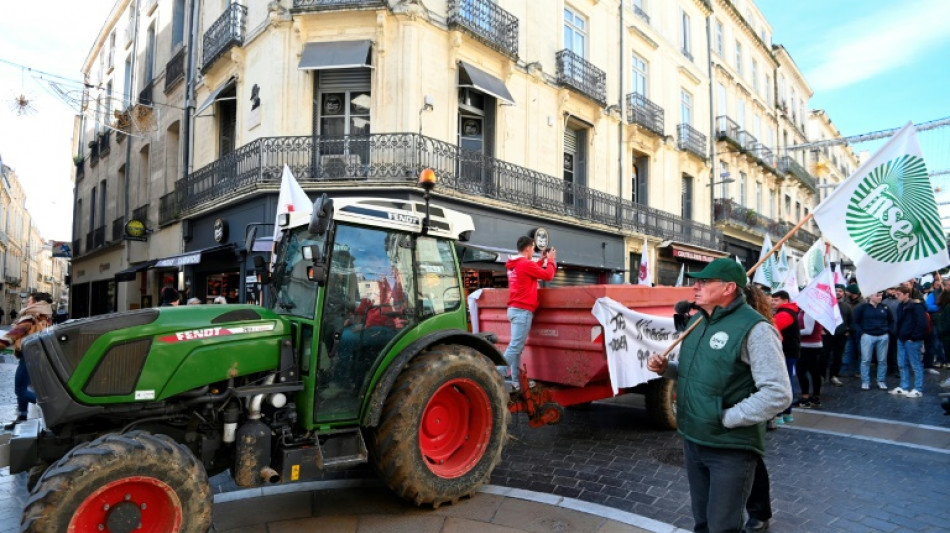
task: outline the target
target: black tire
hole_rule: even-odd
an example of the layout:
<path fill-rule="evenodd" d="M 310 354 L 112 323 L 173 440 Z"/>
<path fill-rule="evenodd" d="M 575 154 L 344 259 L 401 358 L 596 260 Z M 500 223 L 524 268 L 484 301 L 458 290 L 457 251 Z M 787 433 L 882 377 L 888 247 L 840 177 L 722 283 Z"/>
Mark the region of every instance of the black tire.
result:
<path fill-rule="evenodd" d="M 398 377 L 384 404 L 379 426 L 374 430 L 371 448 L 373 464 L 385 484 L 399 496 L 418 505 L 431 505 L 435 507 L 473 495 L 477 488 L 486 482 L 500 459 L 510 418 L 502 378 L 488 358 L 471 348 L 457 345 L 440 345 L 431 348 L 411 360 Z M 438 413 L 453 415 L 439 418 Z"/>
<path fill-rule="evenodd" d="M 175 520 L 179 521 L 178 531 L 185 533 L 206 533 L 211 526 L 212 512 L 212 495 L 205 470 L 188 449 L 166 436 L 134 431 L 123 434 L 108 434 L 75 448 L 45 471 L 27 502 L 22 517 L 21 532 L 52 533 L 68 531 L 72 522 L 75 531 L 130 531 L 163 533 L 174 530 Z M 138 521 L 143 525 L 142 529 L 134 529 Z"/>
<path fill-rule="evenodd" d="M 676 411 L 676 381 L 664 378 L 659 378 L 648 383 L 648 389 L 645 396 L 645 402 L 648 415 L 651 421 L 658 429 L 669 430 L 673 430 L 677 429 Z"/>

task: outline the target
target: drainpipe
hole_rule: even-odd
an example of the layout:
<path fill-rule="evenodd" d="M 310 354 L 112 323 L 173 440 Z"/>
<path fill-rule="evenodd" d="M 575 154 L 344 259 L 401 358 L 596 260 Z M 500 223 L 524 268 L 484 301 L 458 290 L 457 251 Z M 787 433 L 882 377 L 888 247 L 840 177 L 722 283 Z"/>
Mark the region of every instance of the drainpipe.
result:
<path fill-rule="evenodd" d="M 624 102 L 623 87 L 624 72 L 623 65 L 623 58 L 625 53 L 624 46 L 624 33 L 623 4 L 622 0 L 619 4 L 619 50 L 618 103 L 620 120 L 618 123 L 618 198 L 623 198 L 623 179 L 624 175 L 623 168 L 624 155 L 623 150 L 623 106 Z"/>
<path fill-rule="evenodd" d="M 130 184 L 132 173 L 131 150 L 134 138 L 130 135 L 126 141 L 124 193 L 124 211 L 123 216 L 126 223 L 128 223 L 130 214 L 129 206 Z M 140 19 L 139 0 L 133 0 L 130 8 L 134 10 L 135 15 L 133 31 L 133 39 L 130 67 L 131 74 L 130 81 L 135 80 L 138 30 Z M 127 112 L 131 114 L 137 98 L 131 86 L 127 88 L 129 99 Z M 131 248 L 130 241 L 124 241 L 125 262 L 127 266 L 131 264 Z M 118 301 L 114 301 L 112 306 L 118 310 Z M 118 299 L 118 291 L 116 289 L 114 298 Z M 129 122 L 131 134 L 131 117 Z M 128 300 L 128 294 L 126 294 L 126 303 Z M 138 301 L 141 302 L 141 293 Z M 127 287 L 126 292 L 131 290 Z"/>
<path fill-rule="evenodd" d="M 195 102 L 194 98 L 195 68 L 197 51 L 196 46 L 198 30 L 198 23 L 201 0 L 192 0 L 192 10 L 190 20 L 190 27 L 187 40 L 187 58 L 185 68 L 185 89 L 184 116 L 182 122 L 182 137 L 181 141 L 182 151 L 182 177 L 186 176 L 191 172 L 192 134 L 192 129 L 194 118 Z"/>
<path fill-rule="evenodd" d="M 711 228 L 715 227 L 714 209 L 715 203 L 714 187 L 717 166 L 716 164 L 715 123 L 714 84 L 713 77 L 711 28 L 712 20 L 712 4 L 709 3 L 710 11 L 706 18 L 707 56 L 707 66 L 709 82 L 709 118 L 710 128 L 709 132 L 710 152 L 710 163 L 711 167 L 710 172 L 709 188 L 710 202 L 710 224 Z"/>

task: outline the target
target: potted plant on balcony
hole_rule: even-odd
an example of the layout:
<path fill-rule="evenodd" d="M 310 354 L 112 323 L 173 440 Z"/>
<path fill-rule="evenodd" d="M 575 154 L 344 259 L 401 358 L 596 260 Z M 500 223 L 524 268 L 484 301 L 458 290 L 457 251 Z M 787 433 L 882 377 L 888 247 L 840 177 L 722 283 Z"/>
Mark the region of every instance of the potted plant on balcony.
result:
<path fill-rule="evenodd" d="M 753 209 L 749 209 L 746 213 L 746 222 L 751 226 L 757 225 L 758 221 L 757 212 Z"/>

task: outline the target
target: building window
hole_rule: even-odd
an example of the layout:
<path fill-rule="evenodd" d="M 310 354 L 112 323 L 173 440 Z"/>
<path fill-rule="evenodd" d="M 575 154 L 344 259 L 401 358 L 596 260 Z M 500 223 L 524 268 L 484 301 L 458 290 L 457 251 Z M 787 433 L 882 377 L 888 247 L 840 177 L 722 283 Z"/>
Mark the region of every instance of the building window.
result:
<path fill-rule="evenodd" d="M 753 134 L 758 141 L 760 138 L 761 120 L 758 114 L 753 114 Z"/>
<path fill-rule="evenodd" d="M 727 95 L 725 86 L 721 83 L 717 83 L 717 100 L 718 108 L 715 112 L 719 115 L 723 115 L 728 116 L 727 101 Z"/>
<path fill-rule="evenodd" d="M 632 195 L 633 204 L 648 205 L 648 201 L 649 161 L 649 156 L 633 154 L 633 170 Z"/>
<path fill-rule="evenodd" d="M 123 83 L 123 98 L 125 107 L 127 108 L 131 106 L 132 84 L 132 66 L 131 57 L 125 59 L 125 67 Z"/>
<path fill-rule="evenodd" d="M 719 185 L 719 198 L 729 198 L 728 189 L 728 184 L 726 181 L 730 177 L 728 162 L 720 160 L 720 173 L 718 177 Z"/>
<path fill-rule="evenodd" d="M 586 58 L 586 45 L 587 23 L 585 18 L 568 7 L 564 7 L 564 47 L 574 53 L 581 57 Z"/>
<path fill-rule="evenodd" d="M 105 105 L 105 110 L 104 121 L 107 126 L 113 123 L 112 108 L 112 103 L 113 85 L 112 81 L 109 81 L 106 86 Z"/>
<path fill-rule="evenodd" d="M 771 107 L 772 103 L 773 103 L 772 99 L 771 78 L 767 73 L 765 76 L 765 87 L 764 87 L 766 94 L 766 98 L 767 104 Z"/>
<path fill-rule="evenodd" d="M 687 174 L 683 174 L 682 177 L 681 216 L 685 219 L 692 219 L 693 189 L 693 177 Z"/>
<path fill-rule="evenodd" d="M 785 195 L 785 211 L 788 216 L 792 215 L 791 214 L 791 199 L 789 195 Z"/>
<path fill-rule="evenodd" d="M 99 222 L 97 227 L 104 227 L 106 218 L 105 214 L 106 210 L 107 190 L 107 182 L 103 179 L 100 183 L 99 204 Z"/>
<path fill-rule="evenodd" d="M 756 180 L 755 185 L 755 203 L 757 212 L 762 213 L 763 211 L 762 183 Z"/>
<path fill-rule="evenodd" d="M 716 20 L 715 25 L 715 48 L 717 53 L 721 58 L 724 54 L 724 43 L 723 26 L 720 21 Z"/>
<path fill-rule="evenodd" d="M 737 40 L 735 44 L 735 53 L 736 55 L 735 60 L 736 64 L 735 66 L 737 74 L 742 75 L 742 47 L 741 43 Z"/>
<path fill-rule="evenodd" d="M 684 89 L 681 89 L 681 124 L 692 125 L 692 95 Z"/>
<path fill-rule="evenodd" d="M 795 219 L 796 221 L 801 220 L 801 212 L 802 206 L 801 202 L 797 201 L 796 200 Z"/>
<path fill-rule="evenodd" d="M 642 57 L 635 53 L 632 55 L 632 68 L 633 80 L 632 88 L 634 93 L 639 94 L 645 97 L 648 97 L 648 67 L 646 62 Z"/>
<path fill-rule="evenodd" d="M 143 83 L 146 85 L 152 82 L 154 74 L 155 48 L 155 26 L 154 23 L 148 27 L 146 38 L 146 46 Z"/>
<path fill-rule="evenodd" d="M 740 130 L 746 130 L 745 119 L 745 101 L 737 98 L 737 122 Z"/>
<path fill-rule="evenodd" d="M 740 171 L 739 176 L 740 174 L 739 185 L 740 189 L 739 196 L 739 203 L 744 206 L 747 205 L 747 192 L 748 178 L 746 172 Z"/>
<path fill-rule="evenodd" d="M 690 30 L 690 18 L 685 10 L 681 10 L 681 17 L 682 23 L 681 27 L 682 37 L 682 51 L 684 55 L 692 61 Z"/>
<path fill-rule="evenodd" d="M 753 86 L 753 90 L 756 95 L 760 95 L 760 88 L 758 72 L 758 64 L 756 60 L 752 58 L 751 63 L 751 74 Z"/>
<path fill-rule="evenodd" d="M 97 202 L 97 196 L 98 188 L 93 187 L 90 193 L 90 207 L 89 228 L 89 232 L 93 232 L 95 229 L 96 216 Z"/>
<path fill-rule="evenodd" d="M 185 12 L 185 0 L 175 0 L 173 8 L 172 36 L 171 43 L 171 49 L 174 51 L 183 44 L 184 40 Z"/>

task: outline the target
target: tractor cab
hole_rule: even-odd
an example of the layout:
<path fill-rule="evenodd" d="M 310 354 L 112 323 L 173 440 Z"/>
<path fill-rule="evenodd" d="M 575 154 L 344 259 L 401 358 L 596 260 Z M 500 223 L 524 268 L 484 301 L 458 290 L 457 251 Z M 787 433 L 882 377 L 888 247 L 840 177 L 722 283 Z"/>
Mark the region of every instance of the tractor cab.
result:
<path fill-rule="evenodd" d="M 328 198 L 324 194 L 315 204 L 313 213 L 290 214 L 279 221 L 282 234 L 278 243 L 265 306 L 290 319 L 307 403 L 312 409 L 298 405 L 301 414 L 312 413 L 312 420 L 300 419 L 305 426 L 313 427 L 353 422 L 361 417 L 368 395 L 391 361 L 408 345 L 429 333 L 449 329 L 466 330 L 466 316 L 453 241 L 467 239 L 475 227 L 470 216 L 419 201 L 372 198 Z"/>

